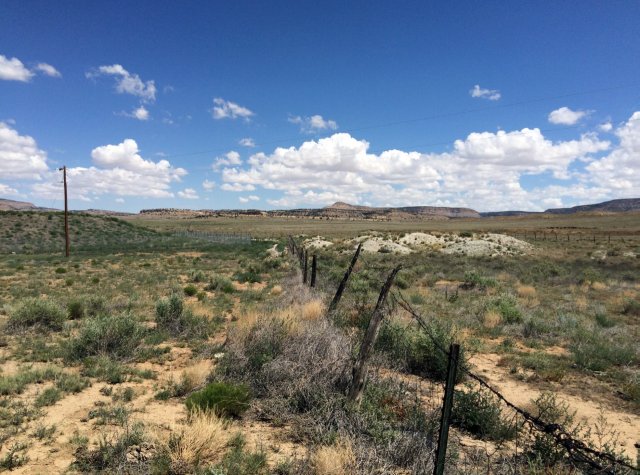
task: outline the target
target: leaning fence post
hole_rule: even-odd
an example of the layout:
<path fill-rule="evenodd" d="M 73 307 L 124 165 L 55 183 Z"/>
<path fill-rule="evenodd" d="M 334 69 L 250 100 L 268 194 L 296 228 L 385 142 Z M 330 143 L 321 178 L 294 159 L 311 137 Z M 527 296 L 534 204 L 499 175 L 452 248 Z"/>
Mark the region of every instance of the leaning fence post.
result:
<path fill-rule="evenodd" d="M 330 304 L 328 310 L 328 314 L 331 314 L 336 309 L 339 302 L 345 289 L 347 282 L 354 267 L 358 259 L 362 246 L 362 242 L 358 246 L 349 266 L 343 277 L 342 281 L 340 283 L 335 295 Z"/>
<path fill-rule="evenodd" d="M 445 391 L 441 417 L 439 436 L 436 454 L 436 462 L 434 468 L 434 475 L 443 475 L 445 464 L 446 451 L 448 440 L 449 428 L 453 404 L 454 390 L 456 380 L 458 363 L 460 346 L 454 343 L 450 345 Z"/>
<path fill-rule="evenodd" d="M 311 274 L 310 283 L 310 287 L 315 287 L 316 280 L 317 264 L 317 258 L 315 254 L 312 255 Z"/>
<path fill-rule="evenodd" d="M 383 309 L 389 291 L 397 274 L 401 268 L 400 264 L 390 273 L 385 283 L 381 289 L 377 303 L 372 315 L 360 348 L 359 354 L 352 371 L 352 381 L 348 396 L 349 400 L 359 405 L 366 382 L 366 368 L 368 359 L 375 343 L 384 314 Z"/>

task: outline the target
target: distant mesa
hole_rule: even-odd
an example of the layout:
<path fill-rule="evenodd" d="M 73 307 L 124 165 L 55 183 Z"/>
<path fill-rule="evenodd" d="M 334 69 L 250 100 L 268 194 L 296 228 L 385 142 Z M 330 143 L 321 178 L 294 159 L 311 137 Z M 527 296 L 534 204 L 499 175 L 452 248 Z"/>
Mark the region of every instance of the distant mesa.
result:
<path fill-rule="evenodd" d="M 38 207 L 31 203 L 0 198 L 0 211 L 57 211 L 51 208 Z"/>
<path fill-rule="evenodd" d="M 610 200 L 600 203 L 563 208 L 549 209 L 543 212 L 509 211 L 478 212 L 470 208 L 425 206 L 389 207 L 373 207 L 337 202 L 322 208 L 306 208 L 283 210 L 234 209 L 222 210 L 203 209 L 199 210 L 168 208 L 142 209 L 139 215 L 190 218 L 227 217 L 254 216 L 329 219 L 378 220 L 384 221 L 397 220 L 444 220 L 462 218 L 505 217 L 513 217 L 533 215 L 556 215 L 580 213 L 610 213 L 640 211 L 640 198 Z M 61 211 L 56 209 L 39 207 L 31 203 L 0 198 L 0 211 Z M 98 215 L 117 216 L 127 216 L 135 213 L 93 209 L 72 212 Z"/>
<path fill-rule="evenodd" d="M 640 198 L 631 198 L 629 199 L 618 199 L 595 204 L 581 205 L 568 208 L 563 208 L 547 209 L 544 213 L 557 214 L 568 214 L 584 212 L 619 212 L 640 211 Z"/>

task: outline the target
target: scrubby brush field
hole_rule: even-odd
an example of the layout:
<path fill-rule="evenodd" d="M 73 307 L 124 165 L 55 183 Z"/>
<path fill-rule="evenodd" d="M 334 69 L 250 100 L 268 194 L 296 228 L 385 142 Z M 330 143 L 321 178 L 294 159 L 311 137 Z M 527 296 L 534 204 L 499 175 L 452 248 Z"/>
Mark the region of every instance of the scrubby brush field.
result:
<path fill-rule="evenodd" d="M 432 470 L 446 360 L 409 314 L 391 301 L 375 347 L 362 404 L 353 406 L 346 398 L 352 364 L 384 279 L 395 265 L 403 264 L 391 294 L 403 296 L 428 322 L 440 345 L 455 340 L 462 344 L 465 365 L 485 377 L 515 403 L 555 423 L 560 423 L 598 449 L 635 462 L 634 443 L 640 440 L 640 240 L 631 236 L 610 242 L 531 242 L 511 253 L 517 242 L 492 240 L 491 252 L 475 255 L 465 250 L 470 242 L 494 239 L 471 231 L 440 230 L 418 242 L 404 232 L 296 235 L 318 258 L 318 287 L 303 286 L 297 259 L 286 254 L 284 239 L 269 240 L 265 229 L 250 229 L 266 238 L 247 245 L 216 245 L 198 241 L 167 239 L 164 235 L 112 219 L 104 222 L 130 236 L 145 236 L 150 249 L 123 245 L 115 251 L 92 238 L 68 260 L 55 253 L 0 254 L 0 323 L 3 329 L 0 351 L 0 469 L 23 473 L 289 474 L 424 473 Z M 461 375 L 457 389 L 447 473 L 573 473 L 565 454 L 544 437 L 532 439 L 507 410 Z M 383 244 L 363 252 L 336 313 L 328 319 L 326 310 L 357 243 L 375 237 Z M 33 233 L 47 233 L 49 220 L 44 213 L 26 224 Z M 2 214 L 2 229 L 14 228 L 14 214 Z M 91 236 L 94 217 L 76 216 Z M 395 252 L 390 243 L 406 246 L 411 252 Z"/>

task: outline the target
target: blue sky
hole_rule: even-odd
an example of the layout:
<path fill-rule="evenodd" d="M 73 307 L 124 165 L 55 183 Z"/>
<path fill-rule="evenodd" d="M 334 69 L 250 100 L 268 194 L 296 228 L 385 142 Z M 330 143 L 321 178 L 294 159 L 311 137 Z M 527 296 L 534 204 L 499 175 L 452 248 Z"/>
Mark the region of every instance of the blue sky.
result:
<path fill-rule="evenodd" d="M 62 206 L 59 166 L 68 165 L 71 207 L 136 211 L 142 208 L 278 208 L 323 206 L 337 200 L 373 205 L 463 205 L 483 211 L 505 209 L 542 209 L 640 195 L 640 35 L 637 27 L 640 5 L 637 1 L 581 2 L 154 2 L 4 1 L 0 7 L 0 197 L 28 200 L 44 206 Z"/>

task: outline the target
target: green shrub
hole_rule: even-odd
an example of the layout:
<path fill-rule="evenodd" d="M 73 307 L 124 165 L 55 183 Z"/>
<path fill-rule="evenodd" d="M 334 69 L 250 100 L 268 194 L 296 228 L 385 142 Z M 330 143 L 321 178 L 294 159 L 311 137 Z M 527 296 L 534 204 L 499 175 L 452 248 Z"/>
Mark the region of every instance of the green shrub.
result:
<path fill-rule="evenodd" d="M 35 404 L 36 407 L 40 407 L 53 405 L 63 397 L 63 394 L 61 390 L 55 387 L 49 387 L 44 390 L 36 397 Z"/>
<path fill-rule="evenodd" d="M 489 287 L 493 287 L 497 286 L 497 281 L 492 278 L 486 277 L 474 270 L 466 271 L 464 275 L 464 282 L 463 287 L 469 289 L 474 288 L 478 288 L 483 289 Z"/>
<path fill-rule="evenodd" d="M 468 388 L 466 391 L 456 390 L 454 394 L 454 401 L 451 420 L 453 425 L 474 435 L 481 439 L 488 440 L 501 441 L 510 439 L 515 436 L 517 429 L 516 427 L 503 421 L 499 403 L 491 394 L 485 391 L 478 391 Z"/>
<path fill-rule="evenodd" d="M 208 279 L 206 275 L 203 271 L 199 270 L 192 270 L 189 275 L 191 282 L 198 283 L 204 282 Z"/>
<path fill-rule="evenodd" d="M 156 304 L 156 322 L 159 330 L 165 331 L 174 336 L 181 336 L 187 338 L 206 338 L 210 333 L 212 326 L 208 319 L 205 317 L 193 315 L 192 313 L 184 308 L 184 302 L 181 296 L 174 294 L 167 298 L 160 299 Z"/>
<path fill-rule="evenodd" d="M 232 281 L 228 278 L 224 276 L 219 275 L 215 275 L 210 278 L 209 282 L 205 288 L 205 289 L 210 291 L 219 290 L 225 293 L 231 293 L 235 292 L 235 288 Z"/>
<path fill-rule="evenodd" d="M 59 274 L 63 274 L 67 272 L 67 270 L 66 269 L 62 267 L 59 267 L 55 269 L 55 273 Z"/>
<path fill-rule="evenodd" d="M 253 270 L 247 270 L 249 271 L 238 272 L 234 277 L 238 282 L 243 283 L 258 283 L 262 282 L 262 276 L 257 271 Z"/>
<path fill-rule="evenodd" d="M 93 317 L 107 312 L 107 306 L 105 298 L 101 296 L 93 295 L 86 299 L 85 304 L 85 311 L 88 316 Z"/>
<path fill-rule="evenodd" d="M 506 294 L 501 296 L 491 302 L 490 306 L 496 309 L 501 315 L 505 323 L 510 324 L 521 323 L 523 319 L 522 313 L 517 306 L 517 302 L 514 296 Z"/>
<path fill-rule="evenodd" d="M 195 296 L 198 291 L 197 287 L 196 286 L 192 284 L 187 284 L 189 285 L 185 286 L 183 290 L 185 295 L 190 296 Z"/>
<path fill-rule="evenodd" d="M 78 336 L 69 341 L 67 347 L 67 359 L 72 360 L 78 360 L 90 356 L 107 356 L 117 359 L 126 359 L 132 356 L 140 344 L 144 334 L 142 326 L 131 315 L 124 314 L 116 316 L 102 315 L 85 320 Z"/>
<path fill-rule="evenodd" d="M 640 316 L 640 301 L 635 299 L 627 298 L 623 306 L 622 313 L 633 316 Z"/>
<path fill-rule="evenodd" d="M 411 373 L 430 377 L 442 381 L 446 380 L 448 361 L 448 355 L 443 350 L 448 351 L 450 344 L 454 341 L 455 336 L 450 326 L 441 323 L 436 320 L 431 320 L 428 324 L 429 335 L 424 330 L 410 326 L 405 327 L 395 323 L 390 324 L 382 327 L 375 348 L 390 355 L 394 361 L 402 362 L 406 369 Z M 462 369 L 467 367 L 464 348 L 461 348 L 459 361 Z M 456 380 L 461 382 L 464 377 L 463 371 L 459 369 Z"/>
<path fill-rule="evenodd" d="M 618 337 L 617 341 L 606 337 L 602 332 L 595 329 L 578 329 L 573 336 L 570 346 L 575 362 L 578 367 L 592 371 L 605 371 L 611 366 L 619 366 L 632 365 L 638 363 L 638 356 L 636 350 L 631 342 L 622 340 Z"/>
<path fill-rule="evenodd" d="M 91 385 L 90 379 L 74 374 L 66 373 L 62 373 L 55 381 L 56 388 L 67 393 L 78 393 Z"/>
<path fill-rule="evenodd" d="M 603 328 L 612 328 L 616 324 L 615 320 L 611 319 L 605 312 L 597 312 L 595 315 L 595 320 L 598 325 L 599 326 Z"/>
<path fill-rule="evenodd" d="M 237 385 L 221 382 L 216 382 L 208 385 L 200 391 L 192 393 L 186 400 L 186 405 L 189 411 L 200 409 L 206 411 L 215 411 L 219 416 L 235 417 L 239 417 L 248 409 L 251 396 L 249 388 L 243 385 Z"/>
<path fill-rule="evenodd" d="M 78 319 L 82 319 L 85 315 L 86 311 L 83 299 L 72 299 L 67 304 L 67 312 L 68 318 L 74 320 Z"/>
<path fill-rule="evenodd" d="M 231 449 L 224 457 L 222 462 L 206 473 L 213 475 L 217 474 L 232 475 L 265 475 L 269 473 L 266 453 L 262 450 L 254 452 L 245 450 L 246 442 L 243 436 L 239 432 L 229 443 Z"/>
<path fill-rule="evenodd" d="M 66 318 L 64 310 L 56 303 L 50 300 L 37 298 L 31 298 L 23 301 L 21 303 L 10 316 L 7 325 L 8 330 L 13 331 L 30 327 L 42 327 L 54 330 L 61 330 Z"/>

